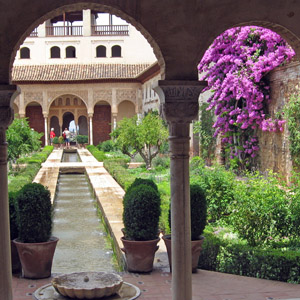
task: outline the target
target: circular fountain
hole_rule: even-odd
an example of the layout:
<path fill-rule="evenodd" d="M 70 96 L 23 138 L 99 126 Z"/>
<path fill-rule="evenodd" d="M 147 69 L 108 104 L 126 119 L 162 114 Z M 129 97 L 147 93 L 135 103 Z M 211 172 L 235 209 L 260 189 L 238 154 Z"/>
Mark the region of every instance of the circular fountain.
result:
<path fill-rule="evenodd" d="M 140 294 L 140 290 L 133 285 L 123 282 L 122 277 L 115 273 L 99 272 L 79 272 L 75 273 L 65 274 L 55 277 L 52 281 L 52 283 L 39 288 L 34 294 L 35 300 L 52 300 L 75 299 L 104 299 L 108 297 L 111 300 L 129 300 L 136 299 Z"/>

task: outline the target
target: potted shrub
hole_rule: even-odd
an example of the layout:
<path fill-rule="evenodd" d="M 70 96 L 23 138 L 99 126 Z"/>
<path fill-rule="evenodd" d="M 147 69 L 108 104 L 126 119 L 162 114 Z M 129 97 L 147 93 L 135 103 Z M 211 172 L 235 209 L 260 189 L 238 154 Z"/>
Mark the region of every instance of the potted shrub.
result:
<path fill-rule="evenodd" d="M 58 141 L 60 145 L 61 148 L 63 146 L 61 145 L 65 143 L 65 140 L 63 136 L 59 136 L 58 139 Z"/>
<path fill-rule="evenodd" d="M 19 257 L 16 246 L 15 245 L 12 241 L 18 237 L 18 229 L 17 218 L 15 200 L 15 194 L 17 193 L 11 192 L 9 194 L 9 205 L 10 225 L 10 229 L 11 249 L 11 255 L 12 273 L 17 273 L 21 271 L 21 265 Z"/>
<path fill-rule="evenodd" d="M 37 183 L 29 183 L 22 188 L 18 193 L 16 197 L 16 208 L 19 234 L 18 238 L 14 240 L 14 242 L 17 248 L 21 263 L 24 277 L 29 278 L 45 278 L 51 276 L 52 261 L 58 238 L 54 237 L 51 237 L 52 225 L 52 208 L 50 194 L 49 190 L 42 185 Z"/>
<path fill-rule="evenodd" d="M 192 272 L 195 273 L 197 272 L 197 267 L 201 251 L 204 238 L 202 234 L 206 225 L 207 217 L 207 206 L 205 193 L 201 186 L 197 184 L 191 184 L 190 189 L 190 194 L 191 216 L 191 240 L 192 246 L 191 244 L 192 256 Z M 162 237 L 166 245 L 170 268 L 171 272 L 171 235 L 166 235 Z M 170 211 L 169 213 L 169 224 L 171 229 Z"/>
<path fill-rule="evenodd" d="M 122 249 L 125 253 L 128 271 L 135 272 L 150 272 L 153 268 L 154 255 L 158 248 L 157 244 L 160 240 L 158 236 L 158 224 L 161 211 L 160 204 L 161 202 L 159 194 L 153 187 L 144 184 L 140 184 L 132 188 L 125 195 L 123 203 L 124 207 L 123 216 L 123 221 L 125 228 L 125 236 L 121 238 L 124 246 Z"/>
<path fill-rule="evenodd" d="M 76 140 L 78 144 L 82 147 L 84 147 L 85 144 L 88 144 L 88 136 L 86 135 L 77 135 Z"/>
<path fill-rule="evenodd" d="M 55 148 L 58 148 L 59 142 L 59 140 L 57 136 L 53 138 L 52 143 L 53 143 Z"/>

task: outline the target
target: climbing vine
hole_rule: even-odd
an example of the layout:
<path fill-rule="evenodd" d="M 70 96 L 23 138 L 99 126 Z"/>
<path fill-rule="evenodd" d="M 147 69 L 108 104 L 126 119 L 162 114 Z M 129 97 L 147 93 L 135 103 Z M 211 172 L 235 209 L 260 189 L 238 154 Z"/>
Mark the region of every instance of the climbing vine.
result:
<path fill-rule="evenodd" d="M 297 167 L 300 167 L 300 95 L 298 94 L 293 94 L 290 98 L 288 103 L 285 105 L 284 110 L 284 114 L 286 121 L 287 119 L 287 124 L 289 132 L 290 150 L 292 157 L 293 161 Z"/>
<path fill-rule="evenodd" d="M 255 135 L 256 130 L 271 131 L 283 130 L 284 120 L 270 118 L 266 110 L 267 105 L 270 100 L 269 93 L 269 86 L 265 76 L 268 72 L 280 65 L 291 60 L 295 53 L 287 43 L 277 34 L 268 29 L 252 26 L 239 27 L 232 28 L 226 31 L 217 38 L 206 52 L 198 67 L 200 73 L 204 74 L 201 79 L 207 80 L 208 84 L 207 90 L 211 90 L 212 94 L 208 101 L 209 105 L 208 109 L 213 109 L 216 116 L 216 120 L 213 126 L 215 130 L 214 136 L 221 135 L 223 143 L 227 144 L 230 152 L 230 158 L 237 160 L 241 166 L 249 165 L 251 158 L 254 158 L 259 150 L 258 139 Z"/>

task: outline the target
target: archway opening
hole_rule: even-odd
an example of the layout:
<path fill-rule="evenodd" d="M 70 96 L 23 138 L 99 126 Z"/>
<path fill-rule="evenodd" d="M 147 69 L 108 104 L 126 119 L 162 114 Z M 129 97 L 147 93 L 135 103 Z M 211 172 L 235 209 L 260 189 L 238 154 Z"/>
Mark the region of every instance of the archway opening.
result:
<path fill-rule="evenodd" d="M 30 102 L 26 107 L 25 113 L 25 117 L 28 118 L 29 126 L 37 132 L 45 134 L 45 128 L 44 117 L 42 111 L 42 107 L 39 103 L 35 102 Z M 45 145 L 45 136 L 43 135 L 41 139 L 42 143 L 42 145 Z"/>
<path fill-rule="evenodd" d="M 129 118 L 133 117 L 135 114 L 135 106 L 131 101 L 125 100 L 120 103 L 118 107 L 118 111 L 117 122 L 123 119 L 124 117 Z"/>
<path fill-rule="evenodd" d="M 81 135 L 88 135 L 88 124 L 87 117 L 85 116 L 80 116 L 78 120 L 78 134 Z"/>
<path fill-rule="evenodd" d="M 100 101 L 95 104 L 94 109 L 94 113 L 92 121 L 93 123 L 93 143 L 94 145 L 98 145 L 99 143 L 110 139 L 111 127 L 111 107 L 108 102 L 102 101 Z"/>

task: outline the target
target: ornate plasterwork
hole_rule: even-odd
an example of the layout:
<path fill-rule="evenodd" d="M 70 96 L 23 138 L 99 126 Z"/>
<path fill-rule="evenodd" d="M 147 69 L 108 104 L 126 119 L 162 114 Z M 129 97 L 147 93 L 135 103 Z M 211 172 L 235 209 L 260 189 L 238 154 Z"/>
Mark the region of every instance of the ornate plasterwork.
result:
<path fill-rule="evenodd" d="M 78 117 L 82 116 L 86 116 L 87 117 L 88 116 L 87 111 L 86 109 L 78 109 L 77 112 Z"/>
<path fill-rule="evenodd" d="M 112 90 L 106 90 L 102 89 L 104 90 L 97 90 L 93 92 L 93 107 L 97 102 L 101 101 L 105 101 L 112 105 Z"/>
<path fill-rule="evenodd" d="M 24 104 L 25 106 L 31 102 L 38 102 L 42 107 L 43 103 L 43 93 L 41 92 L 24 92 Z"/>
<path fill-rule="evenodd" d="M 119 104 L 123 101 L 127 100 L 133 102 L 135 104 L 136 104 L 137 96 L 137 90 L 135 89 L 118 89 L 116 92 L 116 96 L 117 104 Z"/>
<path fill-rule="evenodd" d="M 49 91 L 47 92 L 48 102 L 48 110 L 52 103 L 56 98 L 61 97 L 64 95 L 73 95 L 75 96 L 84 102 L 87 107 L 88 99 L 88 91 L 86 90 L 66 90 L 60 91 L 56 90 L 58 91 Z"/>

